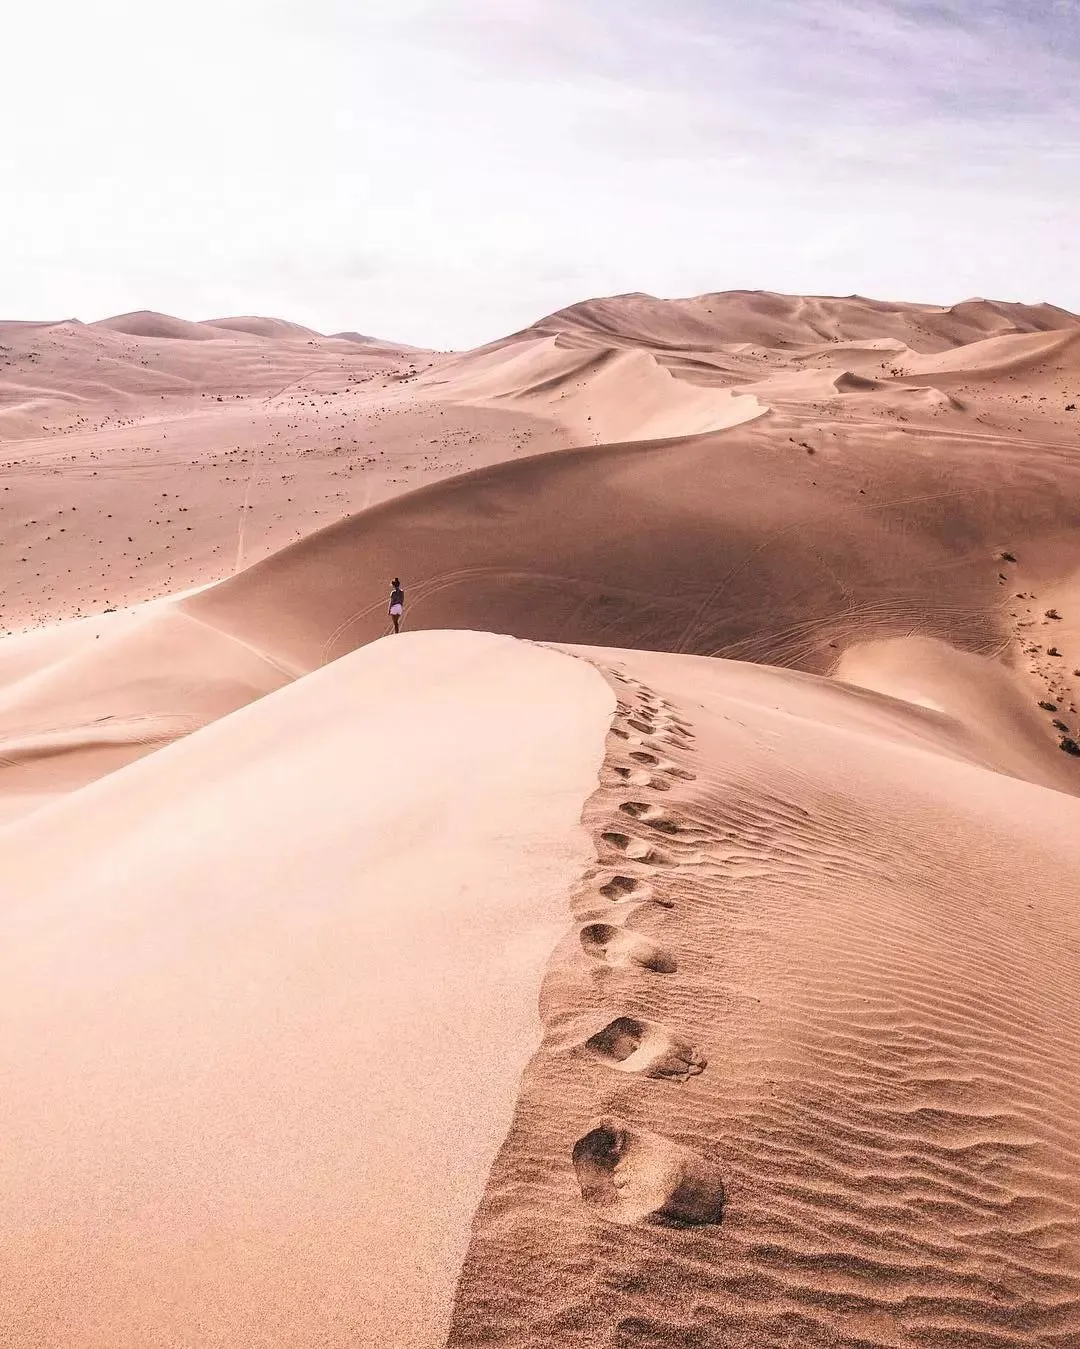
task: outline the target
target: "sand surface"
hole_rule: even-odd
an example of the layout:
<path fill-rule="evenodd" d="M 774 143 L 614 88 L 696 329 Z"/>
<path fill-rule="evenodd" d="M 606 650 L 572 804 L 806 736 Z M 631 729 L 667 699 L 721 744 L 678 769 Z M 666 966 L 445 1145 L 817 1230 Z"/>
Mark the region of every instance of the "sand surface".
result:
<path fill-rule="evenodd" d="M 441 1345 L 471 1219 L 511 1113 L 518 1077 L 538 1039 L 537 993 L 550 952 L 566 924 L 565 894 L 592 853 L 578 817 L 595 780 L 614 697 L 590 665 L 546 650 L 489 635 L 425 633 L 371 647 L 43 811 L 5 837 L 0 969 L 4 1221 L 0 1233 L 0 1344 L 29 1346 Z"/>
<path fill-rule="evenodd" d="M 145 312 L 94 323 L 0 324 L 0 1154 L 6 1206 L 0 1237 L 0 1345 L 84 1348 L 339 1344 L 674 1349 L 1072 1349 L 1080 1338 L 1080 694 L 1080 318 L 1054 306 L 973 300 L 952 306 L 740 292 L 669 301 L 638 294 L 582 302 L 473 352 L 441 353 L 259 317 L 192 322 Z M 386 640 L 388 582 L 406 584 L 405 636 Z"/>
<path fill-rule="evenodd" d="M 902 1346 L 1074 1345 L 1080 1335 L 1080 1033 L 1075 1015 L 1080 959 L 1080 803 L 965 760 L 948 722 L 912 705 L 804 675 L 694 657 L 580 649 L 609 674 L 620 697 L 600 789 L 585 810 L 597 857 L 573 899 L 577 924 L 555 954 L 542 995 L 545 1042 L 524 1076 L 517 1112 L 478 1213 L 449 1341 L 450 1345 Z"/>

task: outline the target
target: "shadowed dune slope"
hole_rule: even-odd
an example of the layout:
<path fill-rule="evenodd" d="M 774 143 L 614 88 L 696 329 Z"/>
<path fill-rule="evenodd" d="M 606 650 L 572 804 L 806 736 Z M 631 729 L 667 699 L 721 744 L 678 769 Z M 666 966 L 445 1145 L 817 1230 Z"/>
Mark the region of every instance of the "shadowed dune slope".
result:
<path fill-rule="evenodd" d="M 0 832 L 0 1061 L 4 1218 L 0 1228 L 0 1345 L 97 1349 L 392 1346 L 435 1349 L 444 1342 L 454 1286 L 487 1172 L 508 1125 L 520 1071 L 539 1041 L 537 998 L 544 967 L 566 923 L 567 894 L 591 855 L 579 814 L 595 783 L 615 698 L 593 667 L 565 655 L 485 634 L 423 633 L 370 647 Z"/>
<path fill-rule="evenodd" d="M 0 761 L 13 741 L 0 781 L 9 792 L 46 791 L 54 768 L 67 788 L 98 773 L 99 751 L 80 767 L 81 744 L 98 746 L 101 719 L 110 719 L 108 762 L 114 764 L 235 705 L 386 633 L 385 597 L 391 576 L 403 576 L 408 596 L 407 627 L 493 629 L 528 638 L 711 654 L 810 671 L 831 672 L 849 645 L 917 637 L 999 662 L 1023 727 L 1018 772 L 1031 777 L 1029 739 L 1040 745 L 1050 782 L 1073 790 L 1077 766 L 1058 751 L 1055 721 L 1076 730 L 1080 553 L 1080 468 L 1067 444 L 1010 437 L 963 421 L 948 429 L 834 421 L 809 432 L 775 413 L 726 432 L 676 441 L 595 447 L 501 464 L 413 491 L 315 533 L 152 619 L 104 630 L 36 684 L 26 681 L 0 698 Z"/>
<path fill-rule="evenodd" d="M 677 302 L 630 296 L 587 302 L 566 313 L 605 317 L 587 343 L 541 327 L 476 352 L 426 359 L 343 340 L 307 338 L 280 320 L 228 319 L 212 341 L 133 336 L 98 325 L 4 326 L 0 418 L 20 436 L 39 428 L 53 396 L 68 410 L 47 434 L 8 446 L 0 545 L 0 624 L 91 612 L 218 581 L 171 618 L 104 627 L 53 672 L 0 698 L 0 794 L 63 790 L 386 632 L 384 597 L 393 574 L 406 580 L 409 627 L 494 628 L 525 637 L 713 654 L 824 673 L 854 644 L 925 638 L 1003 664 L 1052 763 L 1052 780 L 1072 786 L 1077 772 L 1055 746 L 1080 734 L 1080 473 L 1075 458 L 1080 340 L 1076 317 L 1051 307 L 977 301 L 946 307 L 738 292 Z M 154 329 L 162 315 L 121 316 L 123 326 Z"/>
<path fill-rule="evenodd" d="M 770 418 L 725 433 L 678 442 L 590 449 L 502 465 L 423 489 L 322 531 L 182 603 L 184 609 L 297 666 L 313 666 L 385 631 L 384 589 L 393 574 L 406 579 L 410 627 L 493 627 L 521 636 L 722 655 L 821 672 L 832 668 L 842 648 L 856 641 L 919 633 L 983 655 L 1002 653 L 1014 636 L 1014 590 L 1072 573 L 1080 566 L 1080 470 L 1065 446 L 1031 447 L 976 433 L 930 438 L 876 426 L 819 434 L 816 455 L 770 431 Z M 1038 563 L 1026 571 L 1029 541 L 1038 540 Z"/>
<path fill-rule="evenodd" d="M 544 1042 L 525 1074 L 516 1113 L 476 1218 L 448 1344 L 546 1349 L 617 1344 L 627 1349 L 1069 1349 L 1080 1341 L 1080 1036 L 1074 1013 L 1080 980 L 1080 802 L 964 762 L 960 744 L 934 713 L 805 675 L 658 653 L 580 650 L 608 672 L 620 700 L 600 784 L 584 815 L 598 856 L 574 897 L 576 924 L 554 956 L 541 998 Z"/>

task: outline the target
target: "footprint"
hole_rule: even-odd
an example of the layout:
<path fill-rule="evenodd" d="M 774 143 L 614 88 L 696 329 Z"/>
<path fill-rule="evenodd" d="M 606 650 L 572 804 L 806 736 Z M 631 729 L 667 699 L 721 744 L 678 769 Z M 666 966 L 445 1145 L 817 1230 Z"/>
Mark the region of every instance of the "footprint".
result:
<path fill-rule="evenodd" d="M 652 767 L 657 767 L 668 776 L 682 780 L 691 781 L 696 780 L 697 775 L 691 771 L 669 762 L 663 762 L 659 756 L 644 750 L 630 751 L 628 757 L 638 763 Z"/>
<path fill-rule="evenodd" d="M 600 835 L 602 841 L 622 853 L 629 859 L 651 865 L 662 866 L 671 865 L 671 859 L 661 852 L 653 848 L 644 841 L 616 831 L 606 831 Z"/>
<path fill-rule="evenodd" d="M 688 726 L 691 724 L 688 718 L 681 714 L 678 707 L 668 700 L 660 699 L 659 706 L 661 711 L 664 716 Z"/>
<path fill-rule="evenodd" d="M 690 781 L 696 780 L 697 775 L 691 771 L 672 764 L 664 766 L 662 770 L 667 775 L 681 780 Z"/>
<path fill-rule="evenodd" d="M 665 733 L 662 737 L 664 742 L 684 752 L 697 752 L 697 748 L 689 740 L 676 735 L 672 733 Z M 629 735 L 625 738 L 629 739 Z"/>
<path fill-rule="evenodd" d="M 634 818 L 641 821 L 650 827 L 666 834 L 674 836 L 686 832 L 676 820 L 658 807 L 643 802 L 629 801 L 621 803 L 618 810 Z"/>
<path fill-rule="evenodd" d="M 661 1024 L 624 1015 L 614 1020 L 587 1040 L 585 1047 L 610 1066 L 620 1071 L 642 1074 L 649 1077 L 678 1079 L 682 1081 L 703 1071 L 708 1063 L 692 1046 L 676 1037 Z"/>
<path fill-rule="evenodd" d="M 624 904 L 632 900 L 638 903 L 654 903 L 662 907 L 670 909 L 675 907 L 674 901 L 665 897 L 660 897 L 655 894 L 653 886 L 647 882 L 625 874 L 616 873 L 604 884 L 599 887 L 599 893 L 614 904 Z"/>
<path fill-rule="evenodd" d="M 599 888 L 599 893 L 614 902 L 624 899 L 639 892 L 647 887 L 639 879 L 622 874 L 614 874 L 608 882 Z"/>
<path fill-rule="evenodd" d="M 652 734 L 655 728 L 652 724 L 639 718 L 627 718 L 627 725 L 642 734 Z"/>
<path fill-rule="evenodd" d="M 725 1200 L 724 1185 L 717 1167 L 710 1160 L 673 1141 L 647 1131 L 635 1132 L 615 1117 L 604 1118 L 573 1146 L 572 1159 L 583 1200 L 611 1220 L 626 1224 L 643 1221 L 679 1226 L 721 1223 Z"/>
<path fill-rule="evenodd" d="M 677 963 L 674 957 L 658 944 L 642 934 L 610 924 L 598 922 L 589 924 L 581 929 L 580 940 L 583 949 L 590 957 L 616 967 L 636 965 L 656 973 L 668 974 L 677 971 Z"/>
<path fill-rule="evenodd" d="M 627 786 L 646 787 L 659 791 L 667 791 L 671 789 L 670 783 L 643 770 L 636 770 L 621 766 L 613 766 L 611 772 Z"/>
<path fill-rule="evenodd" d="M 670 718 L 660 718 L 655 721 L 655 728 L 658 732 L 662 732 L 688 740 L 696 738 L 689 726 Z"/>

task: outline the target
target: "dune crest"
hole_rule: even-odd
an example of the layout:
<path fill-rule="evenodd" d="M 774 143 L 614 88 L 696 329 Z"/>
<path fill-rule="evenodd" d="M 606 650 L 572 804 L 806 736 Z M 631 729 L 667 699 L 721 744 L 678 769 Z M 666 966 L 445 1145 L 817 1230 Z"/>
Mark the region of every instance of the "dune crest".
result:
<path fill-rule="evenodd" d="M 671 438 L 724 430 L 767 412 L 752 396 L 698 385 L 674 377 L 650 352 L 602 346 L 583 354 L 580 348 L 562 346 L 558 338 L 540 338 L 499 347 L 478 356 L 468 355 L 449 365 L 442 365 L 426 379 L 457 401 L 511 407 L 560 422 L 588 443 Z"/>
<path fill-rule="evenodd" d="M 407 1323 L 410 1346 L 442 1345 L 471 1217 L 510 1116 L 519 1071 L 538 1042 L 537 995 L 548 956 L 566 922 L 566 895 L 591 851 L 578 817 L 595 778 L 615 697 L 588 663 L 488 634 L 424 633 L 376 645 L 56 804 L 3 836 L 5 892 L 0 912 L 5 1216 L 0 1242 L 0 1343 L 61 1342 L 72 1349 L 173 1344 L 391 1345 Z"/>
<path fill-rule="evenodd" d="M 1080 878 L 1080 802 L 959 760 L 944 718 L 935 728 L 919 709 L 811 677 L 664 653 L 578 650 L 607 673 L 619 698 L 600 787 L 584 813 L 598 855 L 574 897 L 583 933 L 605 912 L 610 930 L 668 954 L 668 964 L 600 961 L 571 933 L 560 946 L 543 989 L 544 1042 L 524 1075 L 517 1112 L 481 1204 L 457 1296 L 449 1346 L 558 1344 L 569 1325 L 581 1343 L 720 1345 L 1067 1345 L 1080 1334 L 1078 1038 L 1070 1008 L 1080 979 L 1080 918 L 1071 897 Z M 580 1016 L 617 1018 L 584 1043 L 567 1032 Z M 677 1053 L 695 1072 L 656 1072 L 664 1053 Z M 636 842 L 608 860 L 613 831 Z M 646 785 L 632 780 L 642 762 L 657 775 Z"/>

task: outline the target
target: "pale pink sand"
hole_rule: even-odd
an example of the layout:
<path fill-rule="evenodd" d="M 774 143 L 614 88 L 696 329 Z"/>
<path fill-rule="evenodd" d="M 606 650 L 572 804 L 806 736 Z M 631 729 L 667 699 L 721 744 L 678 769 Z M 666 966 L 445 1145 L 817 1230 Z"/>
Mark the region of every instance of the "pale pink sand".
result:
<path fill-rule="evenodd" d="M 0 1240 L 0 1344 L 88 1349 L 159 1346 L 435 1346 L 442 1341 L 473 1214 L 510 1118 L 520 1072 L 538 1043 L 537 991 L 552 948 L 566 926 L 566 894 L 593 853 L 579 814 L 595 783 L 614 698 L 593 666 L 565 655 L 490 634 L 432 632 L 385 639 L 95 784 L 0 835 L 6 898 L 0 917 L 0 1178 L 5 1198 Z"/>
<path fill-rule="evenodd" d="M 959 719 L 817 676 L 710 658 L 594 647 L 577 651 L 607 671 L 619 698 L 598 790 L 583 814 L 601 864 L 584 875 L 573 899 L 576 925 L 557 949 L 540 1004 L 546 1035 L 521 1081 L 518 1107 L 479 1207 L 456 1301 L 448 1349 L 1071 1349 L 1080 1343 L 1080 1027 L 1076 1015 L 1080 977 L 1080 804 L 1074 796 L 992 771 L 985 759 L 1010 742 L 1012 707 L 1001 691 L 982 745 Z M 982 669 L 938 654 L 940 684 L 980 686 Z"/>

